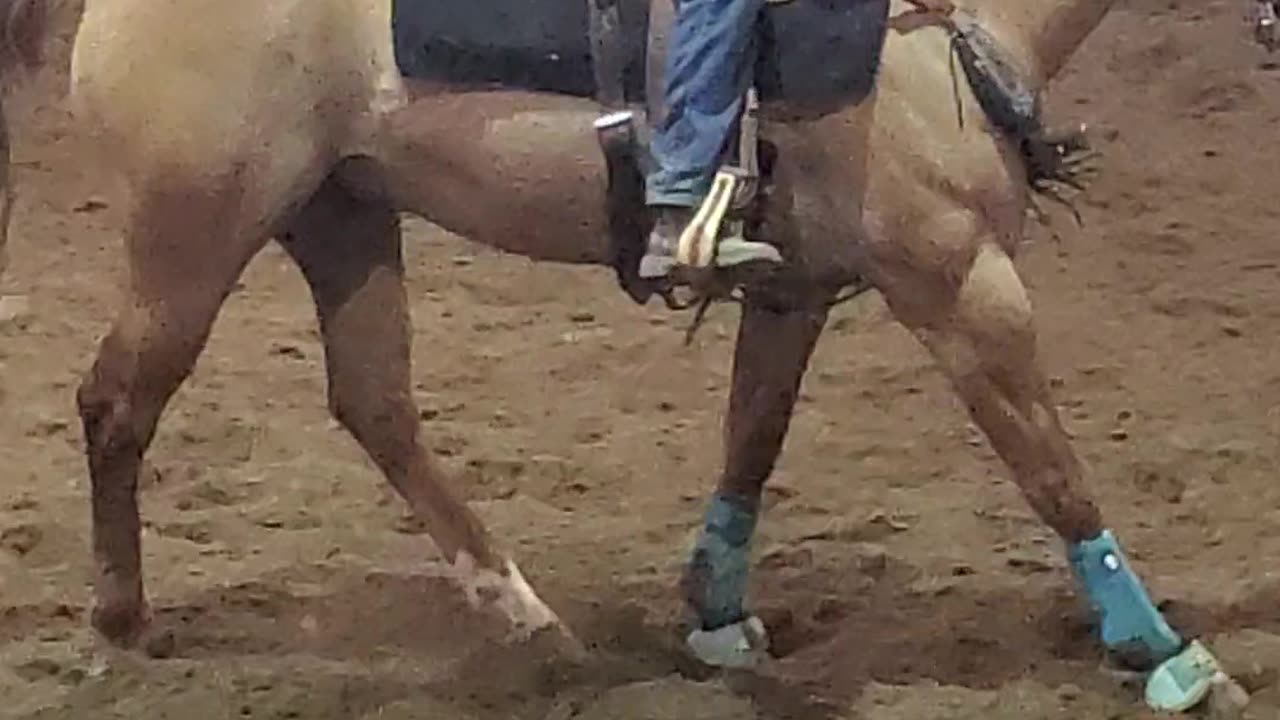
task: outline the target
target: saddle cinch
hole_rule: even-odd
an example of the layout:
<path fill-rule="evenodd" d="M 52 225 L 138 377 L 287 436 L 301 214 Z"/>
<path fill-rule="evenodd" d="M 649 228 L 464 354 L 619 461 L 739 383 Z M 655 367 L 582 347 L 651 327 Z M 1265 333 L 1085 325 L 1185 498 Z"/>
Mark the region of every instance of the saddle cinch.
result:
<path fill-rule="evenodd" d="M 737 123 L 737 141 L 728 143 L 707 197 L 678 241 L 677 261 L 697 270 L 714 267 L 722 240 L 733 237 L 744 238 L 753 231 L 756 201 L 770 182 L 767 164 L 762 168 L 759 108 L 762 99 L 783 100 L 805 112 L 822 113 L 864 100 L 874 86 L 887 26 L 889 0 L 852 0 L 830 3 L 825 0 L 769 0 L 756 26 L 758 56 Z M 652 0 L 648 9 L 648 37 L 644 47 L 645 103 L 634 103 L 628 93 L 628 39 L 620 0 L 587 0 L 595 96 L 607 112 L 594 123 L 608 168 L 607 208 L 617 276 L 622 287 L 636 302 L 645 303 L 655 289 L 635 274 L 652 222 L 644 202 L 644 179 L 649 163 L 646 135 L 651 123 L 665 111 L 660 102 L 668 34 L 674 20 L 674 7 L 669 0 Z M 663 294 L 669 305 L 675 301 L 669 294 Z"/>

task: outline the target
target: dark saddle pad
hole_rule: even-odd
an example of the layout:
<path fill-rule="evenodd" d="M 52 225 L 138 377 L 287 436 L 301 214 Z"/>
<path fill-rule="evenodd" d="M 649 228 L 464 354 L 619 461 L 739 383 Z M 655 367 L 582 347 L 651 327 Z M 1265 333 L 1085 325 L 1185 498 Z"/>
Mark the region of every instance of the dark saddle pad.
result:
<path fill-rule="evenodd" d="M 398 65 L 405 76 L 463 86 L 502 87 L 592 97 L 596 91 L 589 37 L 588 0 L 393 0 L 393 34 Z M 794 0 L 766 8 L 759 24 L 761 50 L 756 69 L 756 84 L 763 102 L 782 101 L 798 109 L 835 107 L 859 102 L 873 89 L 886 33 L 889 0 Z M 628 101 L 644 102 L 650 0 L 618 0 L 626 60 L 624 84 Z"/>

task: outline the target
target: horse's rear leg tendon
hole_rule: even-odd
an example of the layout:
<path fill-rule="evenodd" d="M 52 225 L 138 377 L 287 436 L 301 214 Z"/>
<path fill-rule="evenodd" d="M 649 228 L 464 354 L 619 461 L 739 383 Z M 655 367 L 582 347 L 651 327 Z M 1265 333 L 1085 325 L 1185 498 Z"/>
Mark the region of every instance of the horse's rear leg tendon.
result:
<path fill-rule="evenodd" d="M 385 204 L 354 198 L 332 182 L 321 189 L 295 221 L 281 242 L 303 271 L 315 300 L 326 352 L 330 409 L 335 418 L 353 435 L 426 527 L 440 551 L 452 564 L 473 603 L 489 597 L 520 635 L 560 624 L 557 618 L 529 587 L 513 563 L 496 552 L 480 519 L 448 489 L 447 478 L 421 443 L 418 412 L 411 396 L 410 321 L 405 288 L 398 216 Z"/>

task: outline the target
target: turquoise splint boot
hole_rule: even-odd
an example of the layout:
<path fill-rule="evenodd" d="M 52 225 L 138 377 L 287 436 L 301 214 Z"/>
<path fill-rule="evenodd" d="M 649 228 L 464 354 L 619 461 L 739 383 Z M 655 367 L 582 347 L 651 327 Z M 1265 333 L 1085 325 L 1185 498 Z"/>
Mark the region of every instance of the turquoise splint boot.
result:
<path fill-rule="evenodd" d="M 1125 661 L 1138 667 L 1154 669 L 1148 679 L 1145 695 L 1148 705 L 1159 712 L 1182 712 L 1196 706 L 1208 696 L 1215 682 L 1221 682 L 1226 676 L 1215 657 L 1198 641 L 1188 644 L 1174 631 L 1151 601 L 1141 582 L 1130 567 L 1112 532 L 1106 529 L 1096 538 L 1070 546 L 1068 554 L 1072 568 L 1100 619 L 1102 643 Z"/>

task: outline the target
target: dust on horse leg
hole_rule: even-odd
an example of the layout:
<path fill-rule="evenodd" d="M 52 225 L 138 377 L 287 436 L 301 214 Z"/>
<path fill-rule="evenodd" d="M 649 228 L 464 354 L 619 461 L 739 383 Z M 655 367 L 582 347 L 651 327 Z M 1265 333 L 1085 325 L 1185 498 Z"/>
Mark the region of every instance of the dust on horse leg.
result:
<path fill-rule="evenodd" d="M 744 610 L 744 598 L 749 571 L 749 548 L 759 512 L 762 490 L 778 459 L 792 416 L 803 375 L 828 316 L 826 302 L 830 296 L 813 297 L 804 309 L 778 313 L 750 301 L 744 305 L 735 352 L 729 410 L 726 420 L 726 457 L 724 471 L 704 515 L 704 523 L 682 582 L 687 601 L 700 622 L 688 642 L 696 655 L 707 664 L 732 667 L 752 664 L 758 660 L 766 643 L 763 626 Z"/>
<path fill-rule="evenodd" d="M 422 443 L 418 411 L 411 397 L 410 319 L 404 283 L 400 228 L 397 214 L 381 201 L 356 198 L 331 181 L 318 192 L 281 240 L 306 277 L 314 298 L 325 345 L 331 413 L 356 439 L 425 526 L 444 557 L 452 562 L 456 575 L 474 606 L 488 600 L 504 615 L 516 633 L 525 637 L 544 628 L 564 629 L 556 616 L 528 585 L 513 562 L 496 552 L 481 520 L 449 489 L 446 477 Z"/>
<path fill-rule="evenodd" d="M 1083 485 L 1083 470 L 1061 425 L 1036 355 L 1037 343 L 1031 303 L 1009 257 L 993 243 L 980 247 L 951 307 L 933 323 L 915 329 L 916 334 L 943 366 L 974 420 L 987 435 L 996 451 L 1009 467 L 1019 487 L 1035 512 L 1069 544 L 1095 537 L 1102 529 L 1100 513 Z"/>
<path fill-rule="evenodd" d="M 938 303 L 931 317 L 910 325 L 941 364 L 975 420 L 1009 468 L 1032 508 L 1065 540 L 1073 571 L 1095 608 L 1100 612 L 1102 641 L 1108 648 L 1134 665 L 1148 667 L 1175 656 L 1184 644 L 1155 607 L 1112 534 L 1104 528 L 1099 510 L 1084 486 L 1082 468 L 1059 421 L 1038 361 L 1033 313 L 1026 291 L 1008 255 L 993 241 L 979 242 L 951 302 Z M 911 281 L 897 283 L 889 300 L 901 320 L 900 309 L 911 302 L 904 294 L 935 297 L 946 284 L 940 275 L 922 272 Z"/>
<path fill-rule="evenodd" d="M 239 206 L 243 192 L 234 181 L 210 190 L 199 178 L 155 177 L 139 188 L 128 221 L 125 237 L 130 273 L 121 311 L 100 346 L 95 362 L 78 389 L 77 402 L 85 434 L 92 489 L 92 542 L 97 574 L 92 624 L 111 642 L 128 648 L 144 640 L 149 619 L 140 566 L 140 519 L 136 493 L 139 468 L 164 407 L 191 370 L 205 344 L 216 315 L 244 267 L 265 241 L 259 237 L 226 232 L 237 223 L 225 211 Z"/>

